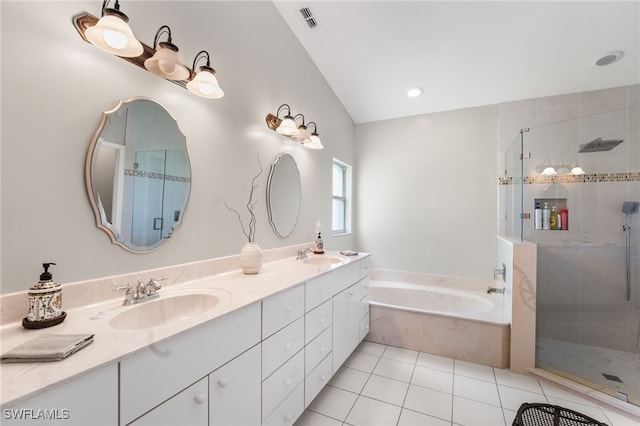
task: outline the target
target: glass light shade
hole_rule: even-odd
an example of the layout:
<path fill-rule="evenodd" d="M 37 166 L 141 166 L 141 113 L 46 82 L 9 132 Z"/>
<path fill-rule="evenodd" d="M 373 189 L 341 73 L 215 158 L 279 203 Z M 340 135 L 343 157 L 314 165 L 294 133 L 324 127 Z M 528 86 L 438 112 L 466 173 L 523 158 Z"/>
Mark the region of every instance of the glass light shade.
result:
<path fill-rule="evenodd" d="M 279 125 L 276 129 L 277 133 L 289 136 L 297 135 L 299 131 L 298 130 L 297 126 L 293 120 L 291 116 L 286 116 Z"/>
<path fill-rule="evenodd" d="M 132 31 L 126 22 L 119 17 L 114 15 L 105 15 L 93 26 L 86 29 L 85 34 L 86 38 L 96 47 L 109 53 L 124 57 L 139 57 L 143 52 L 143 46 L 135 37 Z"/>
<path fill-rule="evenodd" d="M 223 90 L 221 89 L 215 76 L 212 72 L 205 70 L 200 70 L 192 80 L 187 83 L 186 87 L 190 92 L 202 97 L 213 99 L 218 99 L 224 96 Z"/>
<path fill-rule="evenodd" d="M 310 134 L 306 128 L 307 127 L 301 126 L 299 127 L 298 128 L 298 133 L 291 138 L 300 143 L 305 144 L 310 142 Z"/>
<path fill-rule="evenodd" d="M 160 43 L 160 46 L 152 57 L 145 60 L 144 65 L 147 70 L 159 76 L 169 80 L 186 80 L 190 76 L 190 72 L 183 64 L 181 56 L 178 52 L 162 45 L 165 43 Z"/>
<path fill-rule="evenodd" d="M 585 174 L 585 171 L 579 166 L 577 165 L 572 168 L 570 173 L 573 175 L 581 175 Z"/>
<path fill-rule="evenodd" d="M 306 142 L 304 146 L 310 149 L 323 149 L 323 146 L 318 135 L 316 134 L 312 134 L 309 139 L 311 140 L 307 144 Z"/>
<path fill-rule="evenodd" d="M 548 175 L 548 176 L 557 174 L 557 173 L 554 167 L 548 166 L 542 172 L 543 175 Z"/>

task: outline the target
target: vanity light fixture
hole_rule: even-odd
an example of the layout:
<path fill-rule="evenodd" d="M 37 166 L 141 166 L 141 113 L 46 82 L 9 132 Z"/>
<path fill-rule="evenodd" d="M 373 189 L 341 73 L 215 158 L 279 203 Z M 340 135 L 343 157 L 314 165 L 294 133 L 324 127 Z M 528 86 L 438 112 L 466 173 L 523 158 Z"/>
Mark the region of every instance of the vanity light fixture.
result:
<path fill-rule="evenodd" d="M 141 43 L 137 40 L 128 24 L 129 19 L 126 14 L 120 11 L 119 0 L 115 0 L 114 8 L 107 8 L 109 0 L 104 0 L 101 11 L 101 17 L 95 25 L 86 29 L 85 36 L 89 42 L 101 50 L 123 57 L 136 57 L 141 55 L 144 49 Z"/>
<path fill-rule="evenodd" d="M 424 91 L 422 87 L 415 87 L 410 89 L 409 89 L 407 93 L 408 96 L 414 98 L 420 96 L 423 92 Z"/>
<path fill-rule="evenodd" d="M 170 26 L 162 25 L 158 30 L 155 35 L 153 48 L 155 52 L 153 56 L 145 60 L 144 64 L 145 68 L 154 74 L 169 80 L 187 80 L 192 72 L 185 67 L 177 46 L 172 43 L 172 38 Z M 158 42 L 162 34 L 166 34 L 169 40 Z"/>
<path fill-rule="evenodd" d="M 103 18 L 99 19 L 91 14 L 83 12 L 73 17 L 72 22 L 82 39 L 137 66 L 160 76 L 183 88 L 197 95 L 213 99 L 221 98 L 224 94 L 217 82 L 214 69 L 210 67 L 209 54 L 205 51 L 200 51 L 194 60 L 194 72 L 183 64 L 178 48 L 173 44 L 170 27 L 163 25 L 158 29 L 152 47 L 138 41 L 126 24 L 128 17 L 119 11 L 119 1 L 116 0 L 113 9 L 106 7 L 110 0 L 104 0 L 102 8 Z M 112 17 L 106 22 L 111 22 L 115 19 L 121 21 L 128 31 L 124 30 L 120 33 L 116 32 L 117 27 L 112 24 L 108 29 L 107 36 L 102 36 L 101 22 L 107 17 Z M 115 50 L 103 48 L 100 41 L 106 38 L 110 40 L 111 45 L 120 46 L 123 42 L 124 38 L 119 34 L 130 33 L 132 41 L 120 50 Z M 195 69 L 196 63 L 206 54 L 207 62 L 205 66 L 201 66 L 199 73 Z M 129 54 L 129 44 L 140 46 Z M 162 34 L 166 34 L 169 40 L 160 42 L 159 39 Z M 187 84 L 193 81 L 196 89 L 187 88 Z"/>
<path fill-rule="evenodd" d="M 196 65 L 199 60 L 206 57 L 206 65 L 200 66 L 196 75 L 187 83 L 186 87 L 190 92 L 202 97 L 213 99 L 218 99 L 224 97 L 224 91 L 221 89 L 215 76 L 215 70 L 210 65 L 210 57 L 207 51 L 202 50 L 196 55 L 193 62 L 193 73 L 196 73 Z"/>
<path fill-rule="evenodd" d="M 315 122 L 310 122 L 305 125 L 305 119 L 303 114 L 298 114 L 292 117 L 290 108 L 288 104 L 282 104 L 278 109 L 276 115 L 269 113 L 266 117 L 267 126 L 274 131 L 300 143 L 304 146 L 311 149 L 323 149 L 317 130 L 317 126 Z M 314 131 L 310 133 L 307 128 L 313 124 Z M 286 110 L 285 114 L 283 118 L 279 118 L 282 110 Z M 295 120 L 302 118 L 302 122 L 299 126 Z"/>

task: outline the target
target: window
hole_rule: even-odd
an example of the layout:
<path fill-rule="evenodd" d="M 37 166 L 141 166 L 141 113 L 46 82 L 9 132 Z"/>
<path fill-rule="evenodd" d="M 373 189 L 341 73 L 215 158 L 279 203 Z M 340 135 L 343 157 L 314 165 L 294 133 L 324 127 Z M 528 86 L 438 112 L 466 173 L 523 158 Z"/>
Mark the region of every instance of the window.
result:
<path fill-rule="evenodd" d="M 351 226 L 351 166 L 348 165 L 334 158 L 333 161 L 333 181 L 332 234 L 338 234 L 349 233 Z"/>

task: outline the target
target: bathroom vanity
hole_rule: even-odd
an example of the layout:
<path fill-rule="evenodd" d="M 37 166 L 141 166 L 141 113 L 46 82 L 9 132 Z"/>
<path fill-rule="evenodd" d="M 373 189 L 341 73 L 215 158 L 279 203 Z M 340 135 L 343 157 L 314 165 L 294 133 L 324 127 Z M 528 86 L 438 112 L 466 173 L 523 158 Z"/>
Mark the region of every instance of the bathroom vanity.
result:
<path fill-rule="evenodd" d="M 54 363 L 24 364 L 2 364 L 3 424 L 41 424 L 44 417 L 48 424 L 173 425 L 290 425 L 299 417 L 368 332 L 368 304 L 369 260 L 367 254 L 350 257 L 328 252 L 325 263 L 320 256 L 310 256 L 318 263 L 307 263 L 290 258 L 266 263 L 260 275 L 248 276 L 235 271 L 179 284 L 160 290 L 161 298 L 189 294 L 218 294 L 219 302 L 208 311 L 195 316 L 148 328 L 123 328 L 116 317 L 132 307 L 113 306 L 113 300 L 103 306 L 91 305 L 70 313 L 65 329 L 48 329 L 49 332 L 70 333 L 90 326 L 96 342 L 66 360 Z M 36 336 L 21 330 L 6 330 L 9 326 L 3 326 L 3 334 L 12 344 Z M 34 381 L 31 392 L 11 385 L 26 380 Z"/>

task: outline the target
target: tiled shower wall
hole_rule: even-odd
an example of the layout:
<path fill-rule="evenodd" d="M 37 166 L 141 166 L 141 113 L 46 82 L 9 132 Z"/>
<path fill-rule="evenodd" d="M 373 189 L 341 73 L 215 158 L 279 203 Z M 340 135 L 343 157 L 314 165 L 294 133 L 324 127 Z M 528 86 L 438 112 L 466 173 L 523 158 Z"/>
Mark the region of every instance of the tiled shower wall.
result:
<path fill-rule="evenodd" d="M 622 230 L 626 217 L 621 211 L 623 200 L 640 200 L 640 84 L 603 90 L 550 97 L 503 104 L 498 107 L 501 163 L 508 172 L 500 183 L 500 231 L 506 235 L 519 235 L 520 191 L 519 178 L 519 132 L 521 128 L 531 128 L 524 136 L 524 152 L 532 156 L 524 161 L 524 211 L 532 216 L 524 221 L 524 239 L 538 244 L 537 302 L 537 318 L 538 336 L 622 350 L 637 351 L 637 336 L 640 319 L 640 215 L 633 218 L 632 239 L 632 301 L 626 302 L 625 234 Z M 569 231 L 533 231 L 533 211 L 535 198 L 566 198 L 569 211 Z M 535 169 L 545 161 L 552 164 L 578 162 L 587 173 L 583 177 L 565 176 L 543 177 Z M 609 152 L 577 154 L 578 146 L 598 137 L 624 139 L 623 143 Z"/>

